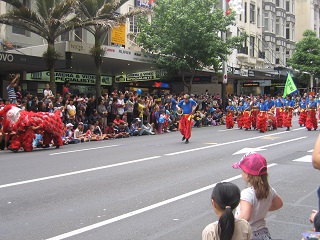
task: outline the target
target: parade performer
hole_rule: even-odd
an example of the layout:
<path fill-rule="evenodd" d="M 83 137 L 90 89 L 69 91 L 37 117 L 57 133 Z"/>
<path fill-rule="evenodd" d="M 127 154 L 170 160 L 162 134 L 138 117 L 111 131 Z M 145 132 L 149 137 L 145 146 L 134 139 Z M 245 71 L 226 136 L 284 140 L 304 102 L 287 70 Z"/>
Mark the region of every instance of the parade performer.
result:
<path fill-rule="evenodd" d="M 315 131 L 318 127 L 318 122 L 316 117 L 316 113 L 317 105 L 315 101 L 314 100 L 313 96 L 309 96 L 309 102 L 307 106 L 307 116 L 305 125 L 309 132 L 313 127 Z"/>
<path fill-rule="evenodd" d="M 240 100 L 239 105 L 237 108 L 237 120 L 238 128 L 241 129 L 242 129 L 244 123 L 243 122 L 243 113 L 244 109 L 243 106 L 243 102 L 241 101 Z"/>
<path fill-rule="evenodd" d="M 257 129 L 256 124 L 257 126 L 257 117 L 259 113 L 259 106 L 260 102 L 256 100 L 258 99 L 256 98 L 254 98 L 252 105 L 251 118 L 252 126 L 255 130 Z"/>
<path fill-rule="evenodd" d="M 294 102 L 292 99 L 291 95 L 287 95 L 286 98 L 284 105 L 283 123 L 284 127 L 287 127 L 286 131 L 290 131 L 290 127 L 292 127 L 292 116 L 293 112 Z"/>
<path fill-rule="evenodd" d="M 257 123 L 256 128 L 262 133 L 264 133 L 267 129 L 267 117 L 268 105 L 265 103 L 263 98 L 260 99 L 259 109 L 259 113 L 257 117 Z"/>
<path fill-rule="evenodd" d="M 244 110 L 243 115 L 243 126 L 245 129 L 246 132 L 249 129 L 251 129 L 251 115 L 250 117 L 251 111 L 251 105 L 250 100 L 252 100 L 248 97 L 244 103 L 243 106 Z"/>
<path fill-rule="evenodd" d="M 185 143 L 188 144 L 191 136 L 192 119 L 192 115 L 194 112 L 197 106 L 197 104 L 192 98 L 191 100 L 188 94 L 185 94 L 183 100 L 180 100 L 177 106 L 178 113 L 179 112 L 183 114 L 179 122 L 179 130 L 182 135 L 183 135 L 182 140 L 182 141 L 186 140 Z"/>
<path fill-rule="evenodd" d="M 307 113 L 307 107 L 306 98 L 304 97 L 303 96 L 299 104 L 299 112 L 300 112 L 299 116 L 299 120 L 298 120 L 300 127 L 304 126 L 306 125 Z"/>
<path fill-rule="evenodd" d="M 234 118 L 233 120 L 235 108 L 234 107 L 232 104 L 232 101 L 229 100 L 228 104 L 229 104 L 226 108 L 227 112 L 226 121 L 226 128 L 229 129 L 233 128 L 234 126 Z"/>
<path fill-rule="evenodd" d="M 52 140 L 54 145 L 58 148 L 63 145 L 62 141 L 63 129 L 63 125 L 61 121 L 60 115 L 60 111 L 56 111 L 55 113 L 39 112 L 31 112 L 23 110 L 19 108 L 14 105 L 7 105 L 2 109 L 0 111 L 0 117 L 3 127 L 3 132 L 9 135 L 13 135 L 9 148 L 11 151 L 16 152 L 22 147 L 26 151 L 28 152 L 33 150 L 32 143 L 36 132 L 43 135 L 43 143 L 45 147 L 48 147 Z"/>
<path fill-rule="evenodd" d="M 276 112 L 277 127 L 278 127 L 282 128 L 283 126 L 283 111 L 284 101 L 280 93 L 278 96 L 278 97 L 275 102 Z"/>

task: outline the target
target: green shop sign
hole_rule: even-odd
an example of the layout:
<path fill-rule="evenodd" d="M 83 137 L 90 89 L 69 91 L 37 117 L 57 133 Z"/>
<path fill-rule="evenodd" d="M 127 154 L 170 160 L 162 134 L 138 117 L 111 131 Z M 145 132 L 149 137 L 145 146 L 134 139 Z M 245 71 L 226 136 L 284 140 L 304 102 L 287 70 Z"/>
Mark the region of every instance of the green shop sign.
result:
<path fill-rule="evenodd" d="M 92 74 L 75 73 L 61 72 L 55 72 L 55 82 L 58 83 L 62 83 L 68 80 L 70 84 L 83 84 L 94 85 L 96 82 L 96 76 Z M 50 73 L 49 71 L 46 71 L 42 72 L 26 73 L 26 80 L 29 81 L 40 81 L 49 82 L 50 80 Z M 103 76 L 102 74 L 101 79 L 101 85 L 107 85 L 111 86 L 112 84 L 112 77 L 108 76 Z"/>

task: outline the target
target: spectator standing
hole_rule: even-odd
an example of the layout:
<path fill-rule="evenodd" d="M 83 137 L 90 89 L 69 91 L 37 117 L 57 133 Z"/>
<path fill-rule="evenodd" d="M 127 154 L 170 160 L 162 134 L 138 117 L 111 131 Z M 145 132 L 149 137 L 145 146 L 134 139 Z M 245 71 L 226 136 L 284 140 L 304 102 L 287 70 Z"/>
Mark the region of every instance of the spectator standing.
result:
<path fill-rule="evenodd" d="M 71 98 L 69 102 L 67 99 L 66 103 L 67 117 L 67 121 L 68 123 L 72 123 L 73 125 L 75 124 L 76 108 L 74 104 L 73 98 L 72 100 Z"/>
<path fill-rule="evenodd" d="M 250 225 L 246 220 L 240 219 L 235 219 L 233 211 L 238 205 L 240 201 L 240 190 L 235 184 L 228 182 L 221 182 L 216 185 L 213 190 L 211 198 L 211 202 L 214 210 L 220 220 L 210 224 L 203 230 L 202 235 L 202 240 L 247 240 L 251 239 L 252 231 Z"/>
<path fill-rule="evenodd" d="M 16 74 L 7 87 L 7 91 L 8 97 L 10 101 L 10 103 L 16 104 L 17 102 L 16 94 L 15 89 L 15 87 L 19 84 L 20 74 L 18 74 L 20 73 Z"/>
<path fill-rule="evenodd" d="M 50 88 L 50 84 L 48 83 L 46 83 L 45 88 L 43 92 L 44 97 L 43 98 L 44 103 L 45 101 L 46 106 L 49 101 L 53 101 L 55 97 L 54 96 Z"/>
<path fill-rule="evenodd" d="M 66 98 L 66 94 L 70 92 L 69 88 L 70 86 L 69 80 L 66 80 L 64 83 L 64 85 L 62 93 L 63 98 Z"/>
<path fill-rule="evenodd" d="M 119 98 L 117 100 L 117 113 L 120 117 L 122 119 L 124 114 L 125 108 L 124 94 L 122 92 L 119 96 Z"/>
<path fill-rule="evenodd" d="M 89 124 L 94 124 L 95 120 L 94 122 L 93 117 L 96 107 L 95 98 L 92 94 L 88 95 L 88 100 L 86 106 L 86 110 L 85 112 L 89 122 Z"/>
<path fill-rule="evenodd" d="M 107 127 L 107 117 L 108 113 L 106 108 L 104 99 L 100 99 L 100 101 L 97 107 L 97 110 L 100 117 L 100 124 L 103 130 L 104 129 Z"/>
<path fill-rule="evenodd" d="M 235 217 L 241 219 L 247 220 L 251 225 L 253 233 L 253 239 L 271 239 L 269 231 L 267 227 L 265 218 L 269 210 L 270 211 L 274 211 L 280 209 L 283 205 L 282 199 L 280 197 L 272 187 L 268 184 L 267 161 L 260 153 L 249 153 L 244 156 L 240 162 L 233 164 L 233 168 L 242 169 L 242 178 L 251 186 L 243 190 L 242 189 L 240 204 L 236 210 Z"/>
<path fill-rule="evenodd" d="M 134 104 L 133 99 L 133 94 L 130 94 L 129 98 L 126 102 L 127 116 L 127 120 L 129 128 L 130 128 L 132 120 L 133 120 L 133 108 Z"/>

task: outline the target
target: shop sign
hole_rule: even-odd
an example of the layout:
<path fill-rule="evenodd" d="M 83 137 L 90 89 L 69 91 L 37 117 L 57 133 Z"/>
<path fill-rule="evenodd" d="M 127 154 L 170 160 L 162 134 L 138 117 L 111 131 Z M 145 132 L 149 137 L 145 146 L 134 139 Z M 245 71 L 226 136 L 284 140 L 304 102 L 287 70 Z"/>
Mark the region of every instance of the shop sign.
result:
<path fill-rule="evenodd" d="M 255 82 L 259 82 L 260 86 L 262 87 L 267 86 L 271 86 L 271 80 L 258 80 Z"/>
<path fill-rule="evenodd" d="M 233 68 L 233 74 L 236 75 L 240 75 L 241 71 L 241 69 L 239 68 Z"/>
<path fill-rule="evenodd" d="M 159 80 L 164 76 L 165 72 L 164 70 L 151 70 L 153 71 L 149 71 L 133 73 L 125 75 L 120 75 L 115 77 L 115 82 L 129 82 L 142 81 L 146 81 Z"/>
<path fill-rule="evenodd" d="M 259 87 L 260 86 L 259 82 L 245 82 L 247 83 L 243 83 L 243 87 Z"/>
<path fill-rule="evenodd" d="M 255 71 L 253 70 L 248 70 L 248 76 L 251 77 L 255 77 Z"/>
<path fill-rule="evenodd" d="M 92 74 L 75 73 L 59 72 L 55 72 L 55 82 L 58 83 L 62 83 L 68 80 L 71 84 L 89 84 L 91 85 L 96 83 L 96 76 Z M 49 82 L 50 80 L 50 72 L 48 71 L 44 71 L 46 72 L 42 72 L 28 73 L 26 75 L 26 80 L 33 81 L 42 81 Z M 101 85 L 112 85 L 112 77 L 102 75 L 101 78 Z"/>
<path fill-rule="evenodd" d="M 246 69 L 241 69 L 241 76 L 249 77 L 248 76 L 248 70 Z"/>
<path fill-rule="evenodd" d="M 126 24 L 122 24 L 122 25 L 112 28 L 111 37 L 111 43 L 114 44 L 124 45 L 123 46 L 126 44 L 125 37 L 126 39 Z"/>
<path fill-rule="evenodd" d="M 3 53 L 0 53 L 0 62 L 13 62 L 14 60 L 14 56 L 11 54 L 5 53 L 1 52 Z"/>
<path fill-rule="evenodd" d="M 94 45 L 80 42 L 72 41 L 68 41 L 66 47 L 66 52 L 81 53 L 86 54 L 90 54 L 90 50 L 93 46 Z"/>

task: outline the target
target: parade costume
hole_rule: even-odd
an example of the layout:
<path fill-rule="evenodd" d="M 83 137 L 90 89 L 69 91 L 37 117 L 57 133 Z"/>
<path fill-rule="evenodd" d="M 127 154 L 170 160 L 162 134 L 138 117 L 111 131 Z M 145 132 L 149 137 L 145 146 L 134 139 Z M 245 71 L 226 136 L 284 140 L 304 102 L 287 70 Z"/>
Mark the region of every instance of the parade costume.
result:
<path fill-rule="evenodd" d="M 246 130 L 251 129 L 251 115 L 250 117 L 251 111 L 250 106 L 248 102 L 245 102 L 243 106 L 244 110 L 243 115 L 243 126 L 245 129 Z"/>
<path fill-rule="evenodd" d="M 229 129 L 230 129 L 234 127 L 234 122 L 233 117 L 235 109 L 233 105 L 230 105 L 226 107 L 227 112 L 226 121 L 226 128 Z"/>
<path fill-rule="evenodd" d="M 22 147 L 26 152 L 32 151 L 32 143 L 36 133 L 42 134 L 43 138 L 43 144 L 48 147 L 52 140 L 53 140 L 54 145 L 58 148 L 63 145 L 62 139 L 63 131 L 63 125 L 60 116 L 60 110 L 54 113 L 40 112 L 31 112 L 23 110 L 13 105 L 8 105 L 0 110 L 0 118 L 2 118 L 3 132 L 6 133 L 13 135 L 9 149 L 16 152 Z"/>
<path fill-rule="evenodd" d="M 259 102 L 254 102 L 252 108 L 251 115 L 251 119 L 252 127 L 255 129 L 257 129 L 256 124 L 257 126 L 257 117 L 259 113 Z"/>
<path fill-rule="evenodd" d="M 316 113 L 317 105 L 315 101 L 312 100 L 308 103 L 307 116 L 305 125 L 309 132 L 313 127 L 315 131 L 318 127 L 318 121 L 316 117 Z"/>
<path fill-rule="evenodd" d="M 276 102 L 275 100 L 276 113 L 277 127 L 283 127 L 283 99 L 281 98 L 277 98 Z"/>
<path fill-rule="evenodd" d="M 276 130 L 277 128 L 277 120 L 275 116 L 274 117 L 275 102 L 268 97 L 269 98 L 265 101 L 265 105 L 266 103 L 268 107 L 267 116 L 267 129 L 270 130 Z"/>
<path fill-rule="evenodd" d="M 262 133 L 266 131 L 267 129 L 267 117 L 268 105 L 263 102 L 259 104 L 259 113 L 257 117 L 257 121 L 256 128 L 262 132 Z"/>
<path fill-rule="evenodd" d="M 299 119 L 298 121 L 300 126 L 306 125 L 307 113 L 307 103 L 305 101 L 301 101 L 299 104 L 300 113 L 299 115 Z"/>
<path fill-rule="evenodd" d="M 285 100 L 283 118 L 284 119 L 283 126 L 288 128 L 285 130 L 288 131 L 289 131 L 292 126 L 292 118 L 294 103 L 294 101 L 290 99 L 286 99 L 288 100 Z"/>
<path fill-rule="evenodd" d="M 192 99 L 188 99 L 187 103 L 183 100 L 182 100 L 178 103 L 178 107 L 182 109 L 183 113 L 182 117 L 180 118 L 179 125 L 179 130 L 180 132 L 183 136 L 182 141 L 186 140 L 186 143 L 190 142 L 188 141 L 191 136 L 192 120 L 192 114 L 194 109 L 197 105 L 197 103 Z"/>
<path fill-rule="evenodd" d="M 237 107 L 237 113 L 238 111 L 237 120 L 237 124 L 239 129 L 242 129 L 243 125 L 244 125 L 243 114 L 244 109 L 243 106 L 242 107 L 241 105 Z"/>

